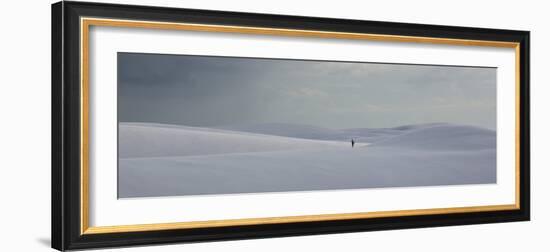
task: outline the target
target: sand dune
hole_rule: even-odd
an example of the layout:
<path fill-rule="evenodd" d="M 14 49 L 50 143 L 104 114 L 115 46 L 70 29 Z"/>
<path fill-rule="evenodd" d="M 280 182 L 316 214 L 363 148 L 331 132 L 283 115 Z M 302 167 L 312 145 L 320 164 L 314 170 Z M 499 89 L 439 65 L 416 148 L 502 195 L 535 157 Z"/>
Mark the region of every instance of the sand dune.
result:
<path fill-rule="evenodd" d="M 347 142 L 312 140 L 233 131 L 225 129 L 209 129 L 179 126 L 124 123 L 120 128 L 121 149 L 126 148 L 125 156 L 119 160 L 119 197 L 138 197 L 213 194 L 347 189 L 393 187 L 496 183 L 496 135 L 494 131 L 468 126 L 445 124 L 407 126 L 401 129 L 388 129 L 401 133 L 386 134 L 376 142 L 366 147 L 359 146 L 352 149 Z M 374 134 L 372 130 L 354 129 L 358 132 Z M 326 130 L 327 138 L 334 137 L 334 132 Z"/>
<path fill-rule="evenodd" d="M 119 158 L 177 156 L 213 155 L 218 154 L 259 152 L 304 149 L 342 148 L 349 146 L 349 143 L 331 141 L 313 140 L 275 136 L 215 129 L 160 124 L 138 123 L 119 123 Z"/>
<path fill-rule="evenodd" d="M 496 132 L 492 130 L 470 126 L 445 124 L 427 127 L 416 128 L 405 133 L 379 141 L 373 146 L 382 147 L 402 148 L 413 149 L 426 149 L 432 151 L 444 151 L 448 150 L 453 151 L 467 150 L 470 151 L 496 148 Z"/>
<path fill-rule="evenodd" d="M 222 129 L 236 131 L 288 137 L 321 140 L 344 141 L 349 141 L 353 137 L 357 142 L 372 143 L 420 129 L 446 125 L 443 123 L 438 123 L 411 125 L 407 125 L 393 128 L 361 128 L 339 129 L 331 129 L 307 125 L 303 125 L 279 123 L 263 123 L 259 124 L 250 124 L 223 126 L 218 128 Z"/>

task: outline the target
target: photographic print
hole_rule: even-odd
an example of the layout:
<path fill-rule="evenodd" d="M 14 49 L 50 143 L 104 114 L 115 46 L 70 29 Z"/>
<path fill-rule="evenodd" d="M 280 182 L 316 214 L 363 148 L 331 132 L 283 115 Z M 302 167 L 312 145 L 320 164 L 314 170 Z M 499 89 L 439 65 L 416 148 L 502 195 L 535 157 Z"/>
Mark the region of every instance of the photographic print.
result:
<path fill-rule="evenodd" d="M 52 247 L 61 251 L 104 247 L 244 239 L 519 221 L 530 220 L 530 31 L 418 24 L 174 8 L 78 2 L 52 4 L 52 139 L 51 206 Z"/>
<path fill-rule="evenodd" d="M 412 64 L 231 57 L 191 55 L 173 55 L 118 52 L 118 198 L 330 190 L 400 187 L 441 186 L 496 183 L 496 67 L 471 66 L 417 65 Z"/>

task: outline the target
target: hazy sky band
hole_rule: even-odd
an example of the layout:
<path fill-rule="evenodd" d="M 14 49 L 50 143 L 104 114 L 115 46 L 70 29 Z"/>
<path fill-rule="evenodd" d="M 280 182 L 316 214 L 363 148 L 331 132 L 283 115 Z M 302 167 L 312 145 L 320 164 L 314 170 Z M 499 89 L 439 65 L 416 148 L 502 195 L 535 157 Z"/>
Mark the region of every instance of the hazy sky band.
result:
<path fill-rule="evenodd" d="M 391 127 L 409 124 L 440 122 L 474 125 L 492 129 L 496 129 L 496 68 L 463 67 L 316 61 L 178 55 L 118 53 L 118 116 L 120 122 L 153 122 L 208 127 L 240 124 L 275 123 L 304 124 L 332 128 Z"/>

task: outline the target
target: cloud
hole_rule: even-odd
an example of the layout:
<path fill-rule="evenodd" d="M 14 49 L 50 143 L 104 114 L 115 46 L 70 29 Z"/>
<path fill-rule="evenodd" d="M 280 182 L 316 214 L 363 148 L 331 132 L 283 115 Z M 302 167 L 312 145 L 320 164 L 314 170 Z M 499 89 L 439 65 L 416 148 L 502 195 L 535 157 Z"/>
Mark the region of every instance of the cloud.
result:
<path fill-rule="evenodd" d="M 486 68 L 339 62 L 310 61 L 174 55 L 118 53 L 119 117 L 121 121 L 148 121 L 196 126 L 212 126 L 228 124 L 279 122 L 314 125 L 335 128 L 364 127 L 389 127 L 404 124 L 438 121 L 449 121 L 491 128 L 496 128 L 496 68 Z"/>
<path fill-rule="evenodd" d="M 289 95 L 297 97 L 310 97 L 323 98 L 328 96 L 328 94 L 326 92 L 316 89 L 304 87 L 303 88 L 291 89 L 287 91 Z"/>

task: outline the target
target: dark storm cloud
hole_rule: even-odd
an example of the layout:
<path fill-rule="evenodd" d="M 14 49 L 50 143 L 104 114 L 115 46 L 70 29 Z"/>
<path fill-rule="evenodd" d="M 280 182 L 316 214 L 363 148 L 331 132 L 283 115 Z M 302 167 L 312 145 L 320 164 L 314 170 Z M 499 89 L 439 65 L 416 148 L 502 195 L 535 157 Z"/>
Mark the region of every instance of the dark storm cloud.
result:
<path fill-rule="evenodd" d="M 305 124 L 336 128 L 363 127 L 388 127 L 412 123 L 445 122 L 476 125 L 494 129 L 496 125 L 496 68 L 454 67 L 409 65 L 285 60 L 146 54 L 118 53 L 118 92 L 120 121 L 169 123 L 196 126 L 212 126 L 236 124 L 275 122 Z"/>

